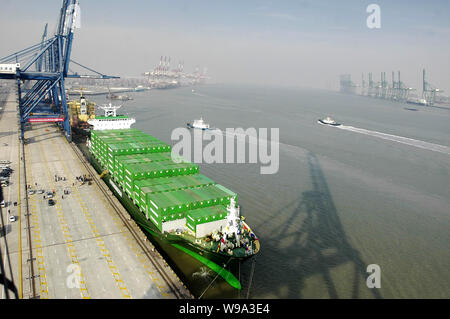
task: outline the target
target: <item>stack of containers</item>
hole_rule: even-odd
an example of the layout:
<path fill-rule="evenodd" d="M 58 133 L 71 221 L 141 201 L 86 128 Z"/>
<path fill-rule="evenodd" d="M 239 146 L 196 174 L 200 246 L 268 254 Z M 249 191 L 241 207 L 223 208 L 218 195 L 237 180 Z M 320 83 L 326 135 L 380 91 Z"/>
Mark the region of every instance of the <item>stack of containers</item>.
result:
<path fill-rule="evenodd" d="M 121 130 L 91 130 L 91 150 L 98 159 L 101 151 L 105 152 L 107 150 L 103 147 L 101 147 L 102 141 L 103 139 L 108 138 L 114 137 L 121 138 L 128 137 L 145 136 L 143 135 L 149 136 L 139 130 L 135 129 L 125 129 Z"/>
<path fill-rule="evenodd" d="M 191 163 L 175 163 L 171 161 L 166 162 L 158 162 L 136 163 L 131 163 L 124 166 L 123 172 L 123 176 L 118 176 L 118 180 L 121 185 L 123 185 L 123 189 L 128 193 L 131 198 L 132 195 L 134 182 L 137 180 L 141 180 L 145 179 L 174 176 L 199 174 L 199 166 Z"/>
<path fill-rule="evenodd" d="M 129 142 L 121 143 L 109 143 L 107 147 L 104 160 L 107 164 L 107 169 L 113 171 L 114 169 L 114 158 L 115 156 L 135 154 L 150 153 L 157 153 L 168 152 L 172 149 L 170 146 L 162 142 L 152 141 L 148 142 L 147 141 L 141 142 L 133 142 Z"/>
<path fill-rule="evenodd" d="M 172 148 L 165 143 L 153 137 L 138 130 L 132 129 L 128 129 L 124 130 L 117 130 L 91 131 L 91 151 L 103 167 L 109 171 L 114 178 L 115 172 L 115 166 L 114 157 L 120 155 L 154 153 L 169 152 Z"/>
<path fill-rule="evenodd" d="M 126 129 L 122 130 L 91 130 L 91 151 L 95 156 L 101 163 L 103 165 L 107 164 L 104 161 L 106 153 L 106 146 L 104 141 L 113 138 L 119 138 L 119 141 L 129 141 L 131 137 L 141 136 L 145 134 L 137 129 Z"/>
<path fill-rule="evenodd" d="M 123 176 L 124 167 L 130 164 L 140 163 L 159 162 L 171 162 L 171 155 L 170 151 L 165 153 L 140 154 L 124 155 L 114 156 L 114 171 L 113 176 L 114 180 L 119 181 L 119 177 Z"/>
<path fill-rule="evenodd" d="M 178 190 L 197 188 L 216 184 L 213 180 L 203 175 L 199 174 L 197 175 L 193 175 L 173 177 L 166 177 L 149 179 L 139 180 L 134 182 L 133 199 L 138 206 L 140 207 L 141 211 L 147 211 L 148 209 L 147 203 L 151 200 L 153 194 Z"/>
<path fill-rule="evenodd" d="M 164 232 L 172 229 L 188 227 L 198 238 L 215 229 L 219 229 L 226 224 L 227 206 L 233 196 L 237 200 L 237 195 L 233 192 L 203 175 L 199 175 L 199 166 L 185 161 L 178 157 L 174 161 L 170 152 L 171 147 L 165 143 L 137 129 L 91 131 L 91 151 L 104 168 L 108 169 L 112 177 L 133 200 L 133 201 L 147 217 L 153 221 L 160 231 Z"/>
<path fill-rule="evenodd" d="M 217 205 L 205 208 L 201 208 L 189 211 L 186 214 L 186 225 L 191 231 L 195 233 L 197 238 L 201 238 L 214 231 L 226 226 L 226 219 L 228 212 L 223 205 Z"/>
<path fill-rule="evenodd" d="M 165 231 L 163 223 L 182 219 L 183 227 L 186 222 L 186 213 L 189 211 L 194 209 L 220 205 L 225 208 L 229 204 L 232 197 L 236 197 L 237 195 L 224 187 L 220 185 L 210 185 L 205 187 L 190 189 L 179 190 L 150 194 L 146 194 L 147 204 L 146 216 L 154 222 L 160 231 Z"/>

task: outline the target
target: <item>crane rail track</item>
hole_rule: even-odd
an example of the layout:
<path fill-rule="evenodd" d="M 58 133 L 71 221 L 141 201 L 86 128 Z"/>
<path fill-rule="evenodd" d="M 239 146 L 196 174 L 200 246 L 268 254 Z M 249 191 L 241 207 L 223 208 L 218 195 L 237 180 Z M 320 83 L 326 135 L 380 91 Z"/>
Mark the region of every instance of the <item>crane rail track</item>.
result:
<path fill-rule="evenodd" d="M 29 196 L 27 186 L 28 185 L 27 176 L 26 171 L 27 173 L 26 156 L 25 147 L 26 141 L 24 140 L 19 142 L 19 157 L 20 155 L 20 146 L 22 149 L 22 156 L 23 160 L 17 164 L 19 165 L 23 164 L 23 174 L 25 193 L 25 203 L 26 215 L 25 213 L 27 223 L 26 224 L 29 253 L 28 263 L 29 267 L 29 278 L 28 278 L 30 285 L 30 299 L 36 299 L 41 297 L 37 294 L 36 289 L 34 266 L 33 259 L 34 261 L 33 252 L 33 243 L 32 245 L 33 238 L 31 234 L 31 228 L 29 202 Z M 19 205 L 22 205 L 21 200 L 19 197 Z M 23 218 L 20 215 L 19 218 Z M 20 185 L 20 178 L 19 181 Z"/>
<path fill-rule="evenodd" d="M 95 177 L 97 174 L 90 164 L 86 160 L 83 154 L 73 142 L 68 143 L 72 148 L 79 159 L 90 175 L 94 177 L 93 179 L 101 191 L 105 196 L 107 200 L 118 216 L 142 250 L 145 255 L 166 282 L 171 292 L 179 299 L 194 298 L 186 287 L 187 294 L 177 287 L 178 286 L 174 280 L 166 271 L 162 265 L 155 261 L 153 255 L 139 234 L 131 224 L 129 220 L 122 212 L 122 211 L 115 202 L 111 199 L 111 195 L 107 192 L 110 190 Z"/>

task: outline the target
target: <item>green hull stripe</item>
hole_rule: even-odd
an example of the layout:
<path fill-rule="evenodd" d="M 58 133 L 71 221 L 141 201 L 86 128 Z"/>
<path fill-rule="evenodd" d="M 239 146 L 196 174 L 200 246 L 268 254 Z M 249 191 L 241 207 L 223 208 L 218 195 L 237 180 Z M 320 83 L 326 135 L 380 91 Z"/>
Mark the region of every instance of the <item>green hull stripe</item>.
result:
<path fill-rule="evenodd" d="M 224 268 L 220 266 L 214 262 L 188 249 L 178 244 L 170 244 L 180 250 L 181 250 L 199 261 L 218 274 L 235 289 L 241 290 L 242 288 L 241 284 L 237 278 L 230 272 Z M 141 224 L 143 227 L 153 235 L 157 235 L 155 233 L 143 225 Z"/>
<path fill-rule="evenodd" d="M 238 279 L 230 272 L 229 271 L 210 260 L 184 247 L 178 244 L 173 244 L 171 245 L 181 250 L 199 261 L 217 273 L 227 282 L 234 288 L 240 290 L 242 289 L 241 285 Z"/>

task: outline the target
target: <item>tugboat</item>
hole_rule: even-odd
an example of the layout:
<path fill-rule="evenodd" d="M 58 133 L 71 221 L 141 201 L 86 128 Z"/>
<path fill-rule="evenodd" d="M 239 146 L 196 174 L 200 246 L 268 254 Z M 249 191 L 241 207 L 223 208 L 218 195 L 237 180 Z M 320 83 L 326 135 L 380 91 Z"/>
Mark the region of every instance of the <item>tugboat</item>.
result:
<path fill-rule="evenodd" d="M 194 120 L 193 123 L 187 123 L 187 127 L 190 128 L 197 129 L 206 130 L 210 129 L 210 125 L 204 122 L 203 118 L 202 117 L 198 120 Z"/>
<path fill-rule="evenodd" d="M 320 124 L 332 126 L 339 126 L 342 124 L 335 122 L 337 121 L 334 121 L 331 117 L 327 117 L 324 119 L 319 119 L 318 122 Z"/>

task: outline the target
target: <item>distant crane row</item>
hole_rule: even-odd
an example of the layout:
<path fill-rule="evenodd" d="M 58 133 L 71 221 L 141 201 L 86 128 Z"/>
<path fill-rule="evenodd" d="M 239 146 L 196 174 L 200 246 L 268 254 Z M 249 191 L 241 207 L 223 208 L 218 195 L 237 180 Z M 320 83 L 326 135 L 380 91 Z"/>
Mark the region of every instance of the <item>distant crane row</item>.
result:
<path fill-rule="evenodd" d="M 170 64 L 171 58 L 166 56 L 161 56 L 159 64 L 153 71 L 147 72 L 144 73 L 145 76 L 160 77 L 179 78 L 181 75 L 183 71 L 184 67 L 184 61 L 180 61 L 178 64 L 177 68 L 170 70 Z"/>
<path fill-rule="evenodd" d="M 159 63 L 152 71 L 145 72 L 141 75 L 148 77 L 148 82 L 150 87 L 159 88 L 163 88 L 176 87 L 184 85 L 193 85 L 203 83 L 207 78 L 206 74 L 207 70 L 205 67 L 201 73 L 200 69 L 197 65 L 192 73 L 184 73 L 184 61 L 179 62 L 176 68 L 171 69 L 170 66 L 171 58 L 166 56 L 161 56 Z"/>
<path fill-rule="evenodd" d="M 436 94 L 444 91 L 434 87 L 430 83 L 426 81 L 426 72 L 423 68 L 423 81 L 421 98 L 412 99 L 410 93 L 415 90 L 401 81 L 401 74 L 398 70 L 397 77 L 397 81 L 395 78 L 395 71 L 392 72 L 392 80 L 390 84 L 386 78 L 386 72 L 380 72 L 380 82 L 374 82 L 372 73 L 368 73 L 368 81 L 366 82 L 363 73 L 361 79 L 361 84 L 359 92 L 360 95 L 389 100 L 424 105 L 429 106 L 433 106 L 436 100 Z M 340 75 L 340 91 L 346 93 L 357 94 L 358 85 L 351 81 L 351 75 L 347 74 Z"/>

